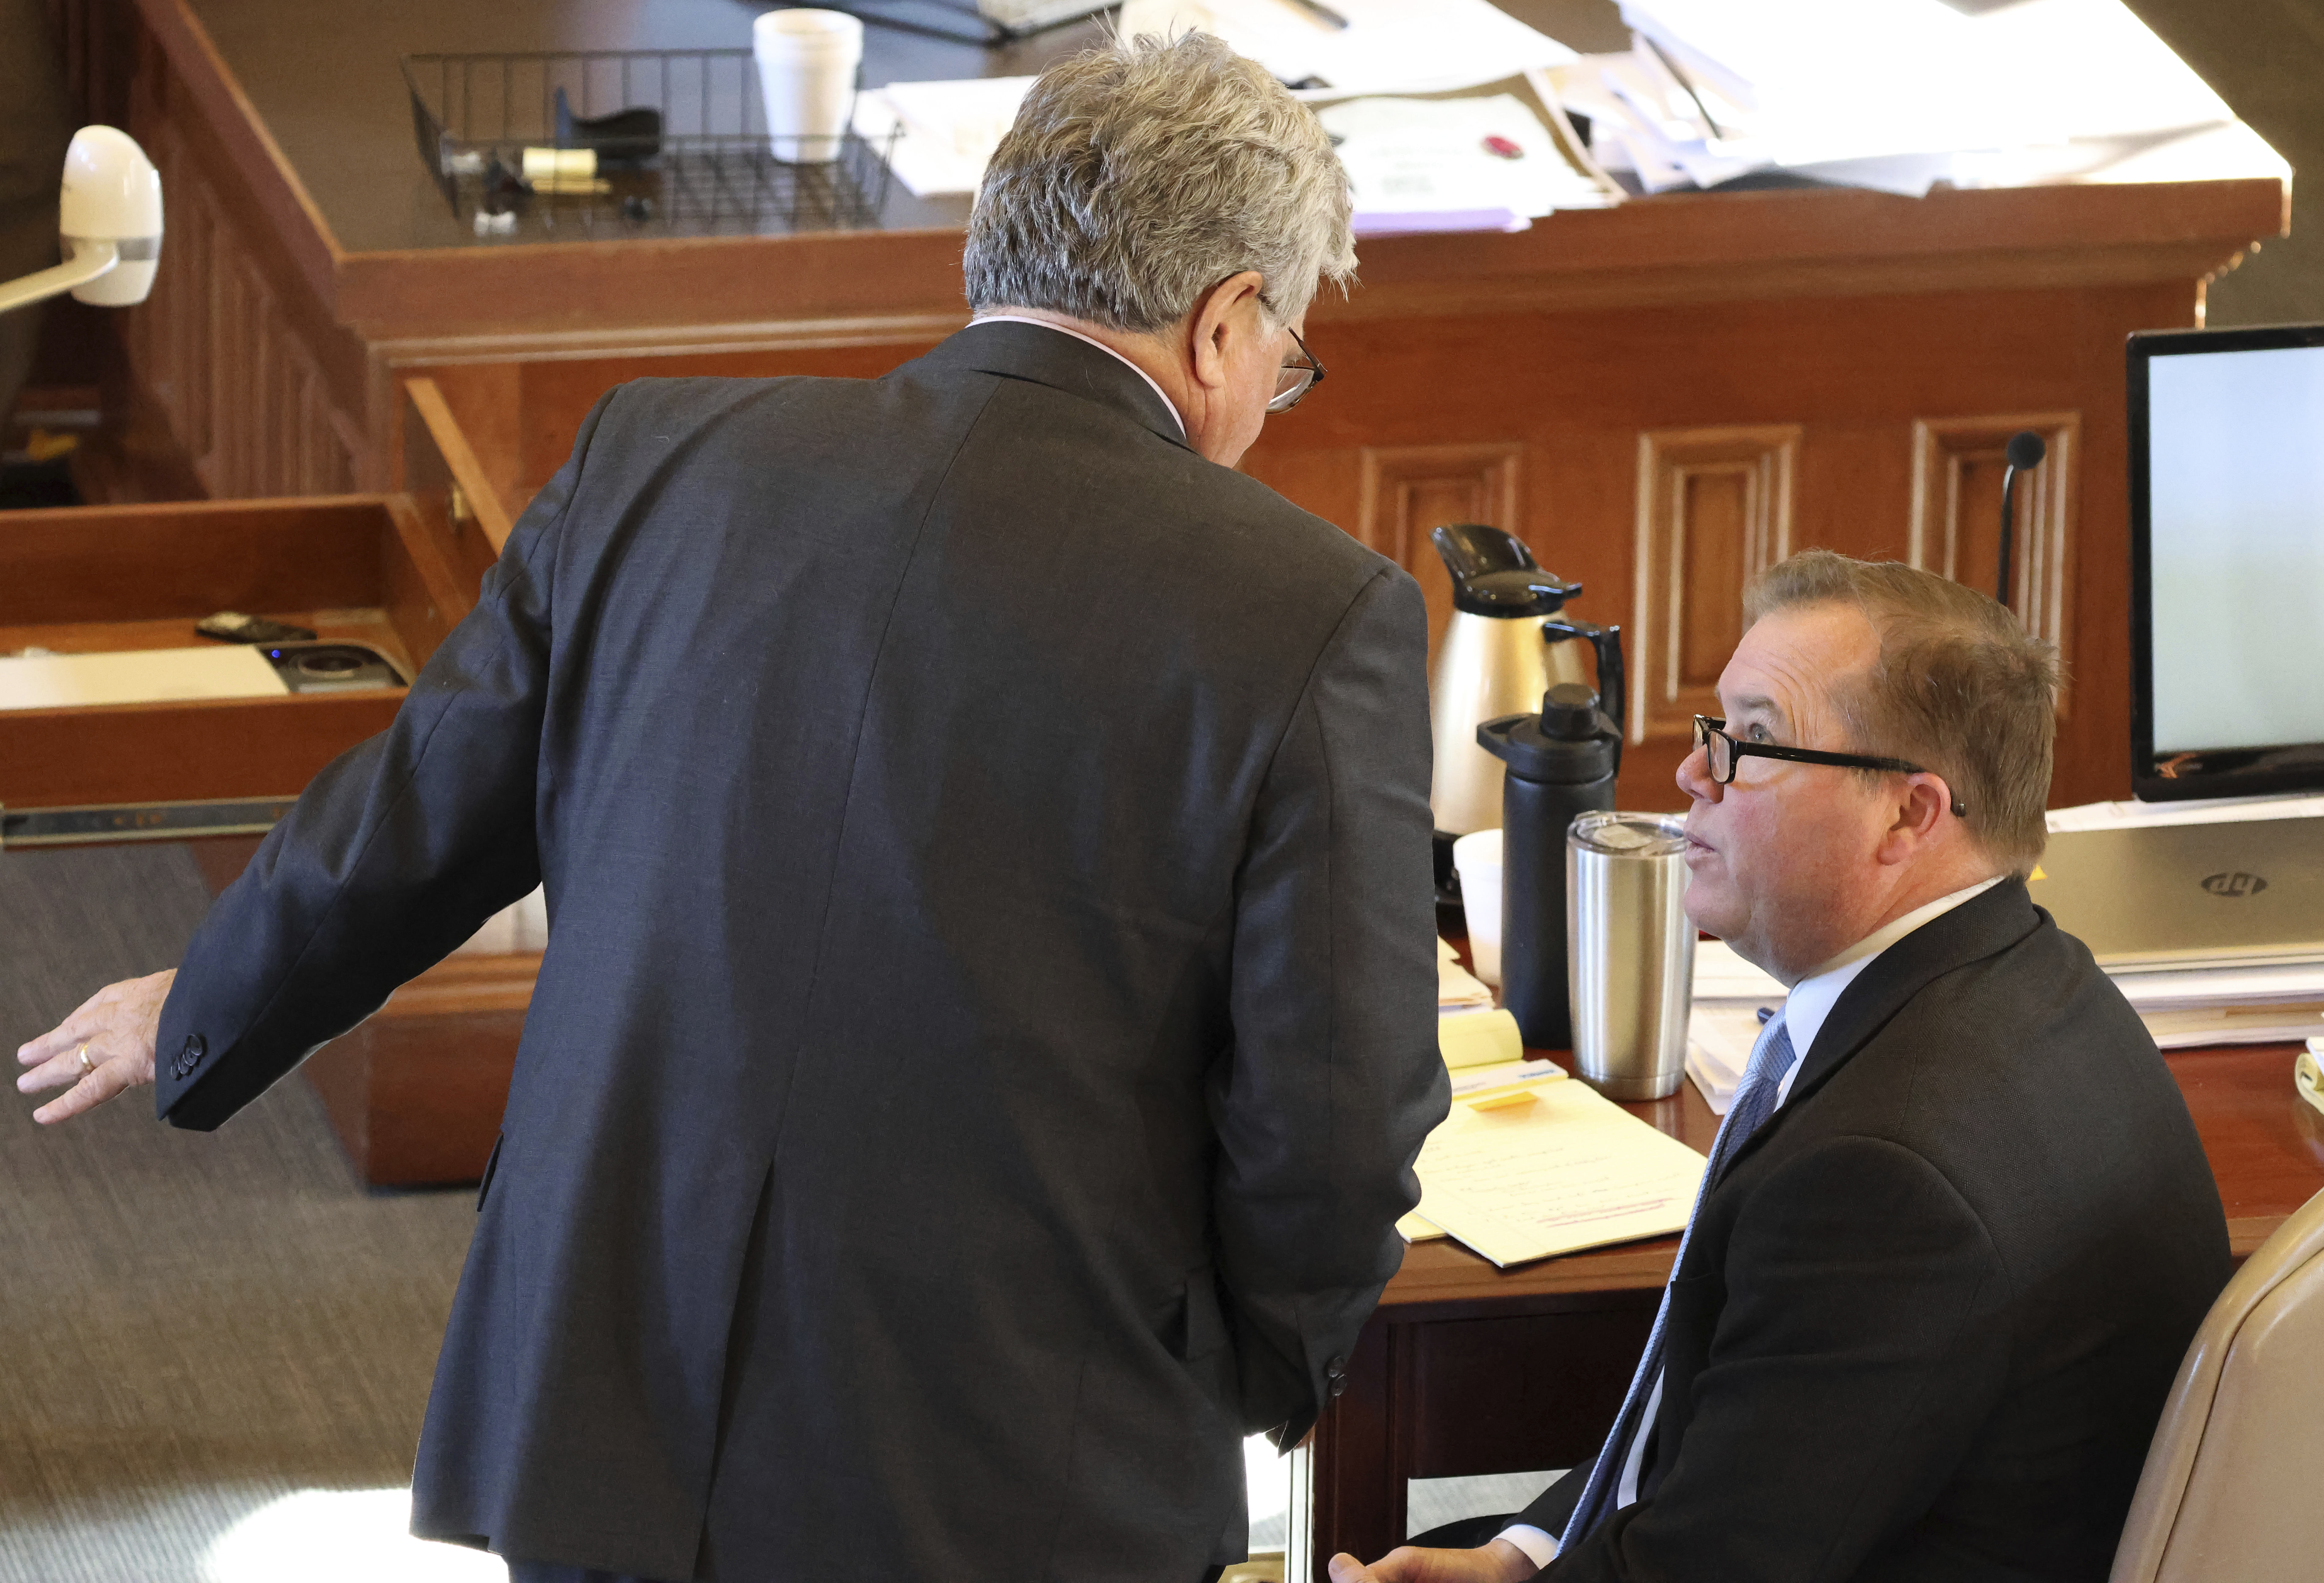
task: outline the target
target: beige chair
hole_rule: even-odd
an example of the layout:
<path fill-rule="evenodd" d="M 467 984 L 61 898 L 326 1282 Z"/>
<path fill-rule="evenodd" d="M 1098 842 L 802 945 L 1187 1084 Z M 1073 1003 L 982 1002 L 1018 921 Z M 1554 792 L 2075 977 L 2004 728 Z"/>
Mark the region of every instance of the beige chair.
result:
<path fill-rule="evenodd" d="M 2153 1441 L 2112 1569 L 2110 1583 L 2308 1583 L 2324 1576 L 2324 1192 L 2296 1211 L 2243 1265 L 2209 1311 L 2182 1364 Z"/>

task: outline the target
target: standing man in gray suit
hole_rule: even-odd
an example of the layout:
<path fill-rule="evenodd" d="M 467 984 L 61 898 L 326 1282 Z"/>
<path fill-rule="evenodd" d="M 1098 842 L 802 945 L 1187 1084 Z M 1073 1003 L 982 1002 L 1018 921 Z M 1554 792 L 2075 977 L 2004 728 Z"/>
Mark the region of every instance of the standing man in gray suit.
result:
<path fill-rule="evenodd" d="M 1346 180 L 1315 119 L 1256 66 L 1204 37 L 1124 43 L 1058 65 L 1034 87 L 977 199 L 964 262 L 976 323 L 882 380 L 641 381 L 609 393 L 387 732 L 328 767 L 216 907 L 177 972 L 111 988 L 24 1052 L 26 1088 L 75 1083 L 40 1114 L 59 1120 L 149 1079 L 171 1124 L 213 1128 L 536 882 L 546 885 L 552 929 L 417 1458 L 414 1528 L 511 1556 L 517 1578 L 1188 1580 L 1245 1554 L 1242 1435 L 1304 1433 L 1400 1255 L 1392 1222 L 1417 1196 L 1410 1162 L 1448 1101 L 1435 1043 L 1423 600 L 1403 571 L 1231 468 L 1264 422 L 1323 376 L 1296 333 L 1318 281 L 1351 270 Z"/>

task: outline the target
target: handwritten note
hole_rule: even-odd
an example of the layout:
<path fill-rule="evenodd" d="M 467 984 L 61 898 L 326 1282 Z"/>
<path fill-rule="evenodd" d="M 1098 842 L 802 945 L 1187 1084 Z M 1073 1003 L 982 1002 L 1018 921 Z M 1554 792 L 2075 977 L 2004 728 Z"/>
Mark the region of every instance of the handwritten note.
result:
<path fill-rule="evenodd" d="M 1502 1267 L 1583 1248 L 1677 1232 L 1684 1227 L 1705 1164 L 1703 1156 L 1632 1116 L 1577 1081 L 1542 1085 L 1532 1106 L 1481 1110 L 1458 1102 L 1424 1146 L 1416 1166 L 1424 1194 L 1414 1212 Z"/>

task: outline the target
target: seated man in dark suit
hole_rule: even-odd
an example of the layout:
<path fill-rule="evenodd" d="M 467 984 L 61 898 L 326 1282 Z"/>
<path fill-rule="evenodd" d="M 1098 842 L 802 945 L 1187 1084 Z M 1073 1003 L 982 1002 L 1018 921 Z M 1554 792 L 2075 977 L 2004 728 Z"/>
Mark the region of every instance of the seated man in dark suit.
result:
<path fill-rule="evenodd" d="M 2023 881 L 2043 852 L 2053 727 L 2054 658 L 1991 599 L 1924 572 L 1812 551 L 1775 566 L 1748 594 L 1747 632 L 1719 682 L 1724 720 L 1702 720 L 1678 780 L 1691 798 L 1689 916 L 1792 988 L 1764 1033 L 1721 1130 L 1648 1347 L 1604 1450 L 1518 1514 L 1429 1536 L 1367 1567 L 1335 1557 L 1334 1583 L 1433 1583 L 1531 1578 L 1710 1582 L 2104 1579 L 2159 1412 L 2184 1348 L 2229 1272 L 2226 1229 L 2213 1179 L 2177 1088 L 2141 1023 L 2081 946 L 2030 902 Z"/>
<path fill-rule="evenodd" d="M 25 1088 L 75 1084 L 40 1114 L 57 1121 L 145 1081 L 173 1125 L 213 1128 L 512 900 L 544 884 L 551 929 L 417 1457 L 414 1527 L 508 1555 L 519 1583 L 606 1575 L 714 1583 L 1015 1578 L 1192 1583 L 1245 1554 L 1244 1434 L 1303 1435 L 1402 1252 L 1392 1226 L 1418 1195 L 1410 1163 L 1448 1101 L 1436 1042 L 1423 596 L 1398 567 L 1232 468 L 1265 421 L 1321 377 L 1296 333 L 1317 285 L 1352 268 L 1347 180 L 1316 118 L 1259 67 L 1198 36 L 1122 43 L 1057 64 L 1032 87 L 974 206 L 964 268 L 977 323 L 881 379 L 643 380 L 608 393 L 386 732 L 327 768 L 211 913 L 178 972 L 114 988 L 25 1051 Z"/>

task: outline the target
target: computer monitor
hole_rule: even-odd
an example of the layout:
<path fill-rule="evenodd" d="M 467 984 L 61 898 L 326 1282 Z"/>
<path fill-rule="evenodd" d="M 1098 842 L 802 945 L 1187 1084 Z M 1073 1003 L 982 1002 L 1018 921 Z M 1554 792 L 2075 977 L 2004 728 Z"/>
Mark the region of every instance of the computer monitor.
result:
<path fill-rule="evenodd" d="M 2134 791 L 2140 799 L 2159 800 L 2324 789 L 2324 325 L 2133 335 L 2127 351 L 2131 492 Z"/>

